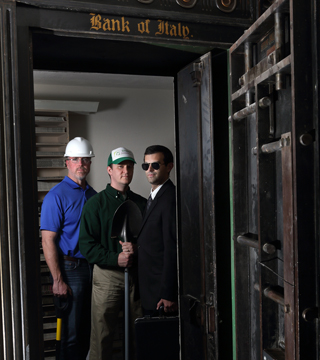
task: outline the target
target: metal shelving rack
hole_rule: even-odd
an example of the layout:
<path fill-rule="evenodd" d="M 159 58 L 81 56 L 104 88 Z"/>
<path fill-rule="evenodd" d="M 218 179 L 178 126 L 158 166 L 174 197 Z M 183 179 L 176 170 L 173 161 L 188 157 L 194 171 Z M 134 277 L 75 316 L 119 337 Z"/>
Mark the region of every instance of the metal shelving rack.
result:
<path fill-rule="evenodd" d="M 39 226 L 40 222 L 41 207 L 43 200 L 48 191 L 62 180 L 67 173 L 64 157 L 65 147 L 69 140 L 69 113 L 65 111 L 35 110 L 35 117 L 36 152 L 37 174 L 38 198 Z M 42 301 L 43 326 L 44 342 L 44 358 L 47 360 L 55 359 L 56 317 L 53 302 L 51 285 L 50 272 L 45 260 L 43 253 L 41 239 L 41 233 L 39 230 L 40 245 L 40 250 Z"/>

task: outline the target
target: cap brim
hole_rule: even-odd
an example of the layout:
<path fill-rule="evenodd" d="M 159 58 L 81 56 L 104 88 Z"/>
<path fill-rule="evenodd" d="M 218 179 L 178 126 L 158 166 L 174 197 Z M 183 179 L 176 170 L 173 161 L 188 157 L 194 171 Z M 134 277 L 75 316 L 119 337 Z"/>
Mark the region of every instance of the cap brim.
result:
<path fill-rule="evenodd" d="M 120 158 L 115 160 L 110 164 L 118 164 L 124 161 L 128 160 L 134 162 L 132 163 L 136 163 L 134 159 L 130 157 L 122 157 L 124 158 Z"/>

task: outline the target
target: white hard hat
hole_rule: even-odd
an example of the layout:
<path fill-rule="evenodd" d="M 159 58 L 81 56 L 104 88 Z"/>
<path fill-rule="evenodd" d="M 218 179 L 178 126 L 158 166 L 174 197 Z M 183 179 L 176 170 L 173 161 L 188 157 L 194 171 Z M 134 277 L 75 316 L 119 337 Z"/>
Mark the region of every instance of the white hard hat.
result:
<path fill-rule="evenodd" d="M 91 145 L 90 142 L 82 137 L 76 137 L 72 140 L 68 142 L 70 143 L 67 144 L 65 152 L 64 157 L 70 157 L 68 156 L 75 157 L 93 157 L 95 156 Z"/>

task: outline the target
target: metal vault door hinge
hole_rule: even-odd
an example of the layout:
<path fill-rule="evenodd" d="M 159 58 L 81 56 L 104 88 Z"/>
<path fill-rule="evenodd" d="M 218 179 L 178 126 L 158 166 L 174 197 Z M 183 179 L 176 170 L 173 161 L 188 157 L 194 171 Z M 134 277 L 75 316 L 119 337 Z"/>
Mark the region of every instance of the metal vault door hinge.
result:
<path fill-rule="evenodd" d="M 196 62 L 192 64 L 192 68 L 191 75 L 193 83 L 193 87 L 197 87 L 201 85 L 202 76 L 203 68 L 203 63 L 201 60 L 200 62 Z"/>
<path fill-rule="evenodd" d="M 210 306 L 207 308 L 208 314 L 208 333 L 212 335 L 213 335 L 216 330 L 215 312 L 215 308 L 214 306 Z"/>
<path fill-rule="evenodd" d="M 216 330 L 215 312 L 214 301 L 214 295 L 211 291 L 209 294 L 209 298 L 206 304 L 207 320 L 207 324 L 206 329 L 207 327 L 207 333 L 213 335 Z"/>

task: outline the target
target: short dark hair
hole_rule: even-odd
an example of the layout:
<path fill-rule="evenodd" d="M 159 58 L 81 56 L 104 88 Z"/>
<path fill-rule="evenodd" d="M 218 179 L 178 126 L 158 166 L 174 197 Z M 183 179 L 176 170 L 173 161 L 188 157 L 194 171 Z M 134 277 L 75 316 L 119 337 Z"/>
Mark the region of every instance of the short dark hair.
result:
<path fill-rule="evenodd" d="M 153 145 L 146 148 L 144 155 L 149 155 L 157 153 L 162 153 L 164 157 L 164 161 L 165 165 L 167 165 L 174 162 L 173 159 L 173 155 L 171 151 L 166 147 L 161 145 Z"/>

